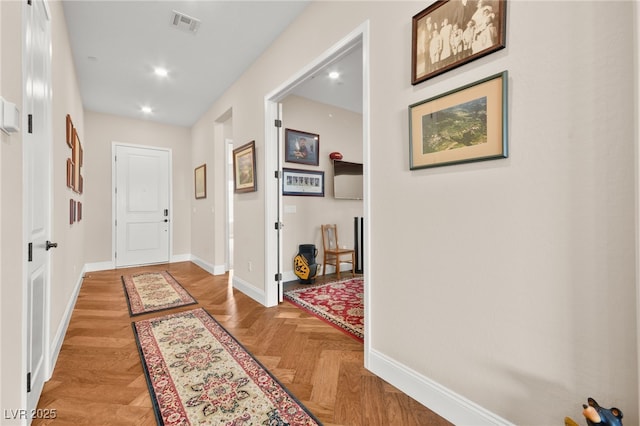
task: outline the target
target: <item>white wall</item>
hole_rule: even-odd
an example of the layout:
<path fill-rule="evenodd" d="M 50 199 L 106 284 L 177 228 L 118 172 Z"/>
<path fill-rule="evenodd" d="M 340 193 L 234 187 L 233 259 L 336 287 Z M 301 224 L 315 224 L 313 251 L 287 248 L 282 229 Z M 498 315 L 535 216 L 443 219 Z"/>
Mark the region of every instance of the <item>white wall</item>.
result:
<path fill-rule="evenodd" d="M 285 225 L 282 232 L 283 244 L 283 269 L 285 280 L 296 279 L 293 270 L 293 259 L 298 252 L 299 244 L 315 244 L 318 251 L 317 264 L 322 263 L 322 241 L 320 225 L 326 223 L 336 223 L 338 226 L 339 244 L 354 248 L 353 218 L 363 216 L 363 202 L 359 200 L 340 200 L 333 197 L 333 166 L 328 154 L 334 151 L 342 152 L 344 161 L 363 163 L 362 128 L 362 115 L 343 109 L 312 101 L 296 96 L 290 96 L 282 101 L 283 119 L 283 127 L 319 134 L 319 166 L 311 166 L 283 161 L 282 166 L 286 168 L 323 171 L 325 179 L 324 197 L 302 196 L 283 196 L 283 221 Z"/>
<path fill-rule="evenodd" d="M 86 207 L 83 212 L 88 242 L 85 255 L 85 263 L 111 262 L 113 256 L 112 239 L 112 163 L 112 142 L 136 145 L 151 146 L 172 149 L 172 174 L 173 198 L 172 227 L 173 237 L 172 256 L 188 256 L 190 252 L 191 238 L 191 202 L 194 197 L 194 171 L 191 165 L 191 134 L 188 128 L 160 124 L 149 121 L 124 118 L 85 110 L 85 139 L 92 147 L 85 150 L 85 159 L 84 174 Z"/>
<path fill-rule="evenodd" d="M 509 2 L 507 48 L 414 87 L 410 83 L 411 17 L 427 5 L 423 2 L 313 2 L 239 81 L 215 103 L 200 123 L 210 121 L 232 107 L 236 146 L 256 139 L 259 177 L 263 180 L 264 137 L 263 98 L 366 20 L 370 21 L 371 99 L 370 111 L 371 233 L 371 267 L 368 275 L 370 338 L 366 346 L 372 369 L 461 425 L 467 401 L 478 414 L 519 424 L 556 424 L 566 415 L 580 419 L 581 404 L 591 395 L 605 405 L 616 405 L 625 412 L 625 423 L 638 424 L 634 186 L 634 145 L 633 86 L 638 82 L 633 67 L 633 2 Z M 417 171 L 408 170 L 408 105 L 451 90 L 504 70 L 509 70 L 509 126 L 510 158 Z M 264 274 L 264 182 L 258 180 L 258 193 L 236 195 L 236 265 L 253 261 L 254 271 L 238 270 L 238 278 L 260 293 L 270 281 Z M 458 405 L 440 404 L 430 385 L 444 386 Z"/>

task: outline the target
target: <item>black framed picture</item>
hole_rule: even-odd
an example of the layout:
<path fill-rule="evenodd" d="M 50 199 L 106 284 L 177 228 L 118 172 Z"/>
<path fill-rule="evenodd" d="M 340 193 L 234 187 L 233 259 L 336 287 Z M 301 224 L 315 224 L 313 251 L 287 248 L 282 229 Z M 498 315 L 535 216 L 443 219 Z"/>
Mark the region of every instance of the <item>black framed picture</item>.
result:
<path fill-rule="evenodd" d="M 307 170 L 283 168 L 283 195 L 304 196 L 315 196 L 324 197 L 324 171 Z"/>
<path fill-rule="evenodd" d="M 310 165 L 319 165 L 319 135 L 302 131 L 290 129 L 285 129 L 285 152 L 284 156 L 286 162 L 296 163 Z"/>

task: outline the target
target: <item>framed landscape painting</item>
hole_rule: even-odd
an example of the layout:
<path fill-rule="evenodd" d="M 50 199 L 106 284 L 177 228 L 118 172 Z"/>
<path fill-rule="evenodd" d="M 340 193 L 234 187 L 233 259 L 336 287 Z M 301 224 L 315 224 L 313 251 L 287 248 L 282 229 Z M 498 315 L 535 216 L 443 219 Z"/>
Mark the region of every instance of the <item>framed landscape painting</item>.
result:
<path fill-rule="evenodd" d="M 257 191 L 256 168 L 256 162 L 255 141 L 250 142 L 233 150 L 234 187 L 234 193 L 254 192 Z"/>
<path fill-rule="evenodd" d="M 508 73 L 505 71 L 443 94 L 409 106 L 410 145 L 409 149 L 410 161 L 410 170 L 498 158 L 508 157 L 507 134 L 507 93 Z"/>
<path fill-rule="evenodd" d="M 412 18 L 412 84 L 414 85 L 506 47 L 506 0 L 438 0 Z"/>

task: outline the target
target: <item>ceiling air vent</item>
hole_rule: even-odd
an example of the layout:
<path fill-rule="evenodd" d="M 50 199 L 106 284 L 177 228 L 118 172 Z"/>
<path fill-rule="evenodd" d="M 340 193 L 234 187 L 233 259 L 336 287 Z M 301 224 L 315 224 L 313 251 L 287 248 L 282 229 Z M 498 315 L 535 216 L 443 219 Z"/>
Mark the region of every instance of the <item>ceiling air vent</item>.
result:
<path fill-rule="evenodd" d="M 201 22 L 200 20 L 189 16 L 183 13 L 175 11 L 172 11 L 171 22 L 172 27 L 179 29 L 183 31 L 195 34 L 198 30 L 200 26 Z"/>

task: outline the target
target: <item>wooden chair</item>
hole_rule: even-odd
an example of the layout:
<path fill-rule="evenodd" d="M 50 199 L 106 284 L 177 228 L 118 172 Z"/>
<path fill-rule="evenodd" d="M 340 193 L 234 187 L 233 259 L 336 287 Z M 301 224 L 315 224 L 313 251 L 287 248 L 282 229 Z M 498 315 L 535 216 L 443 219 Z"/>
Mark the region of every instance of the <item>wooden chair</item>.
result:
<path fill-rule="evenodd" d="M 327 263 L 336 267 L 336 273 L 339 280 L 340 276 L 340 263 L 351 263 L 352 267 L 352 275 L 354 275 L 355 261 L 355 250 L 353 249 L 340 248 L 338 243 L 337 228 L 336 224 L 329 224 L 325 225 L 321 225 L 323 242 L 323 276 L 325 275 Z M 342 256 L 350 256 L 350 260 L 342 260 Z"/>

